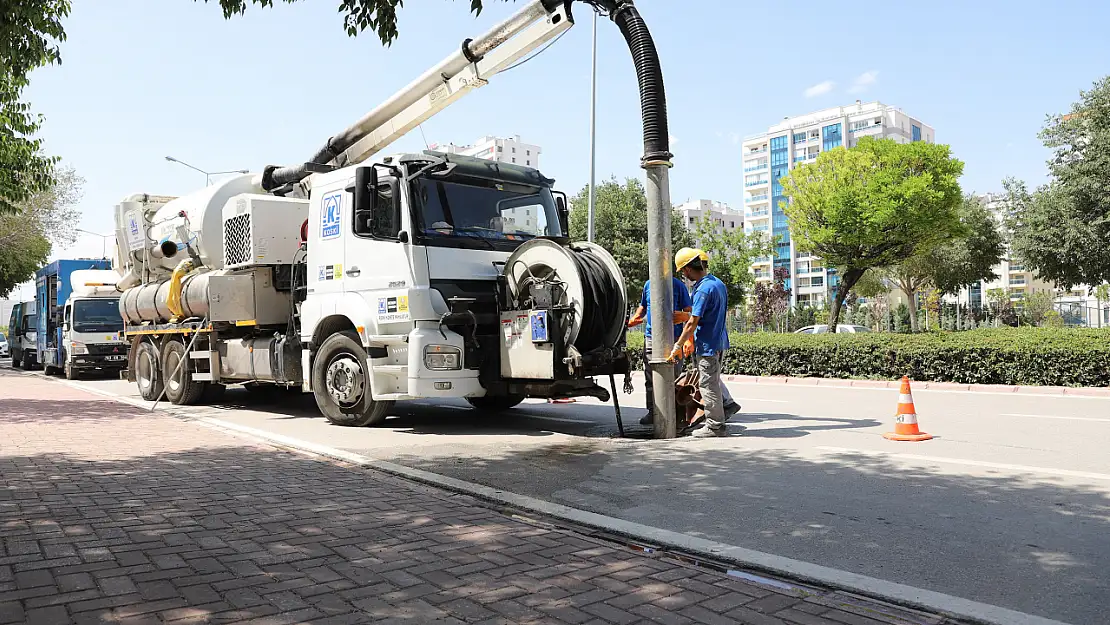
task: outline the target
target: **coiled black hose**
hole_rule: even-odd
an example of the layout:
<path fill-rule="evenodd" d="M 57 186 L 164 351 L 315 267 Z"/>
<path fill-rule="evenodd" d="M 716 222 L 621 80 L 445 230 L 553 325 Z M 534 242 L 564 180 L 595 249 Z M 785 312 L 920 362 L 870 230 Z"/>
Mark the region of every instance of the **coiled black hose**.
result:
<path fill-rule="evenodd" d="M 606 342 L 606 336 L 615 323 L 622 322 L 624 318 L 624 312 L 620 303 L 620 285 L 604 261 L 587 250 L 572 250 L 570 254 L 581 279 L 584 292 L 583 310 L 579 333 L 574 345 L 580 352 L 586 353 L 599 349 L 614 347 Z"/>
<path fill-rule="evenodd" d="M 657 49 L 646 24 L 631 0 L 618 0 L 597 3 L 610 10 L 610 17 L 617 25 L 628 44 L 636 70 L 641 99 L 644 144 L 645 152 L 643 158 L 643 164 L 664 162 L 668 163 L 673 156 L 669 150 L 669 134 L 664 83 Z"/>

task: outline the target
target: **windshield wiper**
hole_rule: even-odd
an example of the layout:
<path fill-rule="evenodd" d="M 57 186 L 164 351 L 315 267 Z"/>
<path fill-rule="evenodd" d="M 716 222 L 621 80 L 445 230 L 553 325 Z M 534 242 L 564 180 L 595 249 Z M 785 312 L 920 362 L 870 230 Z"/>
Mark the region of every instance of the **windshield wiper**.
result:
<path fill-rule="evenodd" d="M 490 239 L 478 235 L 477 233 L 466 228 L 455 228 L 454 231 L 461 233 L 468 238 L 478 240 L 486 244 L 490 250 L 497 251 L 496 247 Z"/>

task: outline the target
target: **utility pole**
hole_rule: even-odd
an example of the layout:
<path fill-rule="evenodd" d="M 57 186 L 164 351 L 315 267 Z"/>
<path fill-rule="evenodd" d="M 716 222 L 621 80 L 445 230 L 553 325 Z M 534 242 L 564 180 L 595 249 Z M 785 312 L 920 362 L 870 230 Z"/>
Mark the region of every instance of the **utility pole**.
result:
<path fill-rule="evenodd" d="M 595 214 L 596 192 L 595 184 L 596 162 L 596 111 L 597 89 L 597 31 L 598 13 L 596 9 L 593 14 L 592 43 L 591 98 L 590 129 L 590 163 L 588 209 L 588 227 L 587 240 L 592 243 L 595 239 Z"/>

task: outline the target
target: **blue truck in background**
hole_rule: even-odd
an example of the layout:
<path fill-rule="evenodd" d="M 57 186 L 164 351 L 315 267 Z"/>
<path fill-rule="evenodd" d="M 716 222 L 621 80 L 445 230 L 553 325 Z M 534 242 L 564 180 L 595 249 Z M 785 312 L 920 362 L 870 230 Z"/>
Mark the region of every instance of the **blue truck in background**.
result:
<path fill-rule="evenodd" d="M 118 278 L 107 259 L 56 260 L 36 272 L 37 361 L 48 374 L 64 373 L 68 379 L 74 379 L 87 371 L 120 372 L 127 366 L 128 345 L 123 336 L 123 323 L 119 310 L 119 292 L 115 289 Z"/>

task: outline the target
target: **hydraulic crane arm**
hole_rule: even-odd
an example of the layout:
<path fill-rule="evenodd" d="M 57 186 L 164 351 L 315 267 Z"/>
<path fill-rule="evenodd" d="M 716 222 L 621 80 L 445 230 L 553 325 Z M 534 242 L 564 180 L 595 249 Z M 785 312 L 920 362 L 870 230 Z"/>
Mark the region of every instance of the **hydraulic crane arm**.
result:
<path fill-rule="evenodd" d="M 529 4 L 479 38 L 465 40 L 459 50 L 442 61 L 348 128 L 330 139 L 326 147 L 319 151 L 309 164 L 283 168 L 268 167 L 263 175 L 263 187 L 269 189 L 302 179 L 311 173 L 311 165 L 342 167 L 364 161 L 452 104 L 471 91 L 488 84 L 489 78 L 503 71 L 567 30 L 574 24 L 569 3 L 562 0 L 532 0 Z"/>

